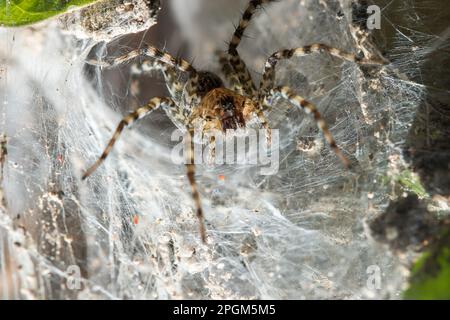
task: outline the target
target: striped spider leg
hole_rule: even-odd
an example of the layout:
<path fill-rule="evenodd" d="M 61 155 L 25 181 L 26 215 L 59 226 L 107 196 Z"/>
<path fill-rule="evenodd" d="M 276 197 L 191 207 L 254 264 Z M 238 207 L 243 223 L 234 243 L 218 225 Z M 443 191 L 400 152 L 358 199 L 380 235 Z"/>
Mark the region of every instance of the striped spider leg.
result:
<path fill-rule="evenodd" d="M 88 168 L 82 176 L 82 181 L 88 177 L 102 164 L 109 154 L 117 140 L 120 136 L 124 128 L 129 126 L 138 120 L 143 118 L 149 114 L 154 110 L 160 107 L 165 107 L 170 108 L 176 106 L 172 99 L 167 97 L 155 97 L 150 100 L 147 104 L 130 113 L 121 120 L 108 144 L 101 155 L 92 166 Z"/>
<path fill-rule="evenodd" d="M 319 128 L 322 132 L 330 147 L 334 151 L 345 167 L 349 167 L 350 163 L 343 153 L 339 148 L 330 132 L 326 123 L 317 109 L 313 104 L 302 97 L 295 94 L 293 90 L 285 86 L 275 87 L 275 68 L 278 62 L 282 59 L 289 59 L 295 57 L 305 56 L 312 53 L 320 53 L 325 52 L 342 59 L 360 64 L 369 65 L 378 65 L 384 62 L 377 60 L 372 60 L 361 58 L 355 55 L 324 44 L 318 43 L 302 47 L 290 49 L 285 49 L 277 51 L 270 56 L 265 63 L 264 72 L 260 83 L 259 100 L 264 109 L 269 108 L 273 105 L 273 99 L 280 98 L 286 99 L 293 105 L 301 108 L 307 113 L 312 113 Z"/>
<path fill-rule="evenodd" d="M 176 106 L 173 108 L 165 108 L 164 110 L 171 121 L 181 130 L 186 130 L 186 122 L 191 111 L 190 106 L 184 104 L 184 89 L 186 85 L 186 81 L 184 81 L 176 71 L 176 68 L 158 60 L 154 59 L 145 60 L 140 63 L 136 63 L 131 66 L 131 73 L 133 76 L 152 73 L 152 72 L 157 71 L 161 72 L 164 78 L 167 89 Z"/>
<path fill-rule="evenodd" d="M 175 102 L 179 102 L 182 96 L 185 83 L 181 80 L 174 67 L 155 59 L 148 59 L 150 60 L 145 60 L 140 63 L 134 63 L 131 67 L 130 73 L 134 76 L 139 75 L 148 74 L 154 71 L 158 71 L 161 72 L 164 78 L 166 86 L 172 98 Z"/>
<path fill-rule="evenodd" d="M 206 82 L 200 76 L 208 73 L 202 72 L 199 74 L 194 67 L 184 60 L 172 57 L 171 55 L 152 46 L 148 45 L 142 48 L 134 50 L 126 54 L 105 62 L 88 61 L 89 64 L 107 67 L 114 67 L 142 55 L 152 58 L 154 61 L 140 68 L 135 69 L 131 72 L 138 73 L 143 72 L 155 68 L 160 69 L 163 73 L 165 77 L 169 91 L 173 97 L 152 98 L 148 104 L 127 115 L 121 120 L 108 144 L 101 155 L 95 163 L 85 171 L 82 177 L 82 181 L 89 176 L 102 164 L 109 154 L 124 128 L 129 126 L 138 120 L 146 116 L 156 109 L 161 107 L 165 110 L 169 117 L 182 123 L 186 129 L 188 127 L 186 111 L 179 105 L 175 102 L 181 93 L 187 106 L 192 106 L 201 102 L 198 93 L 208 89 L 203 86 L 214 85 L 218 78 L 207 79 Z M 187 174 L 191 188 L 196 210 L 196 215 L 199 221 L 200 235 L 203 242 L 206 243 L 206 233 L 204 223 L 204 218 L 195 176 L 195 167 L 193 163 L 193 146 L 189 148 L 186 165 Z M 174 68 L 189 74 L 189 79 L 186 85 L 186 89 L 183 95 L 182 84 L 175 80 L 175 72 Z M 192 128 L 188 128 L 189 136 L 192 137 Z"/>
<path fill-rule="evenodd" d="M 245 63 L 238 53 L 237 49 L 242 39 L 245 30 L 248 26 L 255 12 L 265 4 L 278 1 L 279 0 L 250 0 L 248 5 L 241 18 L 238 25 L 233 34 L 228 47 L 228 56 L 219 53 L 219 62 L 225 76 L 232 85 L 232 88 L 236 88 L 238 93 L 252 97 L 256 99 L 259 95 L 250 73 Z M 271 144 L 271 129 L 261 107 L 260 102 L 255 109 L 256 114 L 261 123 L 262 127 L 266 129 L 267 137 L 266 135 L 267 143 Z"/>
<path fill-rule="evenodd" d="M 250 73 L 245 63 L 241 58 L 237 50 L 243 36 L 245 30 L 249 24 L 251 19 L 256 11 L 264 4 L 277 1 L 278 0 L 251 0 L 248 5 L 242 16 L 238 25 L 232 37 L 228 47 L 229 62 L 240 82 L 242 86 L 245 93 L 250 96 L 257 96 L 257 90 Z"/>
<path fill-rule="evenodd" d="M 263 111 L 269 110 L 273 104 L 273 100 L 279 98 L 287 99 L 291 104 L 304 110 L 305 112 L 313 114 L 315 120 L 318 126 L 331 148 L 346 167 L 348 167 L 350 163 L 339 148 L 329 130 L 325 121 L 318 110 L 312 103 L 297 95 L 290 88 L 285 86 L 275 87 L 275 68 L 279 60 L 308 55 L 312 53 L 320 53 L 325 52 L 342 59 L 360 64 L 369 65 L 377 65 L 384 64 L 385 61 L 365 59 L 333 47 L 323 44 L 318 43 L 297 48 L 280 50 L 272 54 L 268 59 L 264 67 L 264 72 L 260 83 L 258 92 L 255 94 L 254 85 L 251 76 L 243 61 L 239 56 L 237 49 L 255 11 L 263 5 L 278 0 L 251 0 L 243 14 L 230 42 L 228 52 L 230 57 L 229 62 L 237 75 L 244 89 L 247 94 L 252 93 L 252 96 L 258 100 L 257 106 L 262 109 L 256 111 L 264 127 L 268 128 L 267 122 L 264 117 Z"/>
<path fill-rule="evenodd" d="M 279 50 L 272 54 L 267 60 L 264 67 L 264 72 L 260 82 L 260 88 L 259 93 L 261 97 L 269 93 L 270 89 L 274 86 L 275 80 L 275 69 L 278 62 L 283 59 L 290 59 L 294 57 L 300 57 L 315 53 L 328 53 L 336 57 L 363 65 L 380 65 L 384 63 L 382 60 L 373 60 L 362 58 L 358 56 L 321 43 L 317 43 L 315 44 L 309 45 L 297 48 Z"/>
<path fill-rule="evenodd" d="M 238 93 L 242 95 L 246 94 L 245 93 L 243 86 L 241 83 L 241 81 L 235 71 L 229 60 L 229 58 L 228 54 L 220 51 L 216 51 L 216 55 L 218 59 L 219 65 L 220 65 L 222 74 L 227 82 L 228 82 L 229 88 Z"/>
<path fill-rule="evenodd" d="M 372 60 L 361 58 L 355 55 L 327 45 L 319 43 L 297 48 L 280 50 L 272 54 L 266 62 L 263 75 L 260 84 L 259 100 L 264 109 L 268 108 L 273 104 L 272 99 L 280 97 L 286 99 L 295 106 L 302 108 L 305 112 L 313 114 L 315 120 L 319 128 L 322 132 L 330 147 L 335 153 L 346 168 L 350 166 L 350 162 L 337 145 L 333 137 L 330 132 L 326 123 L 317 109 L 314 104 L 295 94 L 291 88 L 285 86 L 279 87 L 275 87 L 275 68 L 278 62 L 282 59 L 289 59 L 293 57 L 298 57 L 307 55 L 313 53 L 318 53 L 327 52 L 332 55 L 342 59 L 360 64 L 369 65 L 379 65 L 384 63 L 378 60 Z"/>

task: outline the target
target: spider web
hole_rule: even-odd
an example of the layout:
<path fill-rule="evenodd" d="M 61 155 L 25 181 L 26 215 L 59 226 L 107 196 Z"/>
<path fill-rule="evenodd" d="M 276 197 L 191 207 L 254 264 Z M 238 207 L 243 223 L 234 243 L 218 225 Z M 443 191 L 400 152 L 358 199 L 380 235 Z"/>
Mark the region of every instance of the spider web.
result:
<path fill-rule="evenodd" d="M 424 25 L 431 15 L 419 15 L 414 1 L 393 1 L 380 5 L 383 9 L 382 28 L 376 43 L 386 49 L 385 56 L 392 62 L 385 68 L 362 68 L 326 55 L 314 55 L 280 63 L 277 69 L 277 82 L 291 87 L 316 104 L 325 117 L 338 144 L 357 166 L 351 171 L 344 170 L 319 133 L 310 117 L 280 101 L 269 114 L 272 127 L 280 130 L 280 161 L 278 174 L 271 176 L 259 176 L 257 168 L 249 166 L 228 166 L 210 169 L 198 167 L 198 181 L 205 213 L 209 239 L 208 246 L 201 243 L 184 167 L 172 164 L 170 134 L 175 128 L 162 112 L 156 112 L 123 134 L 106 162 L 84 183 L 80 178 L 83 170 L 98 157 L 123 114 L 132 110 L 152 96 L 165 94 L 161 78 L 132 78 L 127 66 L 105 71 L 84 65 L 87 54 L 100 58 L 125 52 L 142 44 L 145 32 L 104 44 L 62 33 L 58 23 L 50 22 L 33 29 L 1 30 L 1 76 L 2 130 L 8 140 L 2 187 L 3 204 L 0 213 L 0 295 L 7 298 L 146 299 L 202 299 L 397 298 L 404 285 L 407 273 L 398 258 L 371 238 L 366 221 L 384 211 L 389 202 L 390 190 L 383 180 L 395 164 L 388 160 L 402 161 L 402 149 L 415 115 L 427 92 L 427 86 L 417 80 L 431 54 L 446 44 L 448 39 L 410 29 L 411 24 Z M 321 42 L 352 52 L 377 53 L 374 45 L 358 33 L 350 1 L 301 1 L 287 0 L 270 5 L 253 20 L 239 49 L 258 83 L 266 57 L 276 50 Z M 213 53 L 216 48 L 224 49 L 245 2 L 191 0 L 187 9 L 184 0 L 172 0 L 170 8 L 178 29 L 169 31 L 178 34 L 166 39 L 164 29 L 155 37 L 158 46 L 170 48 L 185 42 L 198 69 L 218 70 Z M 382 275 L 381 287 L 374 290 L 367 285 L 369 266 L 378 266 Z M 81 287 L 73 290 L 68 287 L 71 265 L 81 271 Z M 438 2 L 428 1 L 423 6 L 434 12 Z M 401 24 L 391 18 L 403 11 Z M 305 143 L 313 147 L 302 150 L 298 146 Z"/>

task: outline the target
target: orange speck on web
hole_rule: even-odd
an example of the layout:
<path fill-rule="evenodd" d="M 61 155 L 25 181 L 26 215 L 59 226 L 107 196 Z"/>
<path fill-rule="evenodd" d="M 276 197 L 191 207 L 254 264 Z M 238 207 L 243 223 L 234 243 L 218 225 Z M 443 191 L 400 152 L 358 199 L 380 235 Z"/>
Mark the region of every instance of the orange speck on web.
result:
<path fill-rule="evenodd" d="M 138 215 L 134 215 L 133 218 L 133 222 L 136 226 L 139 222 L 139 216 Z"/>
<path fill-rule="evenodd" d="M 62 164 L 64 160 L 62 155 L 58 154 L 56 158 L 57 161 L 61 164 Z"/>
<path fill-rule="evenodd" d="M 225 180 L 225 176 L 223 175 L 219 175 L 218 178 L 220 181 L 224 181 Z"/>

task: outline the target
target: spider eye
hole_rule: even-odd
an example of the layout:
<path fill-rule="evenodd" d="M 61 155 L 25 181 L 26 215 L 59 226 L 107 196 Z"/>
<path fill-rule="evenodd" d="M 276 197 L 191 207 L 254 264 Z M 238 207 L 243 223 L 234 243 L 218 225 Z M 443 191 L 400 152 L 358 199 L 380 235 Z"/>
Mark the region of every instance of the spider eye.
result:
<path fill-rule="evenodd" d="M 231 111 L 235 109 L 235 106 L 233 98 L 229 96 L 225 96 L 227 97 L 223 97 L 220 101 L 220 107 L 226 111 Z"/>

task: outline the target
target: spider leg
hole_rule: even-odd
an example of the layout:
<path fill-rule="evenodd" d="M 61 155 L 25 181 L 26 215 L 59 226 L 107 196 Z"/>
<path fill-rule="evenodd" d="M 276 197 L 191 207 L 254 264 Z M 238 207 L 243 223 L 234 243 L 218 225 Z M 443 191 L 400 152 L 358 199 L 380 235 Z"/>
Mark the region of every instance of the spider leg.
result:
<path fill-rule="evenodd" d="M 140 75 L 145 73 L 149 73 L 153 71 L 159 71 L 163 74 L 165 82 L 171 96 L 177 101 L 179 101 L 183 92 L 184 84 L 180 82 L 178 74 L 176 72 L 175 68 L 168 65 L 157 60 L 154 59 L 150 60 L 146 60 L 139 64 L 134 64 L 131 68 L 131 75 Z"/>
<path fill-rule="evenodd" d="M 108 144 L 101 155 L 95 163 L 90 167 L 86 171 L 82 176 L 82 180 L 86 179 L 89 176 L 100 166 L 107 157 L 125 127 L 129 126 L 135 122 L 135 121 L 144 117 L 154 110 L 162 106 L 167 106 L 171 107 L 175 105 L 172 99 L 164 97 L 162 98 L 155 97 L 150 100 L 147 105 L 139 108 L 133 112 L 130 113 L 121 120 Z"/>
<path fill-rule="evenodd" d="M 201 101 L 196 95 L 197 87 L 196 89 L 195 84 L 198 80 L 197 73 L 193 74 L 187 81 L 187 83 L 180 82 L 179 77 L 174 67 L 172 67 L 158 60 L 153 59 L 151 60 L 147 60 L 140 64 L 134 64 L 131 69 L 131 73 L 136 75 L 157 70 L 161 71 L 165 79 L 166 86 L 170 94 L 176 103 L 173 105 L 165 106 L 164 110 L 171 120 L 181 129 L 185 129 L 186 122 L 190 114 L 191 110 L 190 106 L 194 103 L 197 104 Z M 183 91 L 186 86 L 186 96 Z M 184 104 L 180 100 L 184 98 Z"/>
<path fill-rule="evenodd" d="M 229 44 L 228 53 L 230 57 L 229 61 L 236 74 L 237 74 L 242 85 L 246 93 L 250 95 L 254 96 L 256 92 L 256 88 L 254 84 L 250 74 L 244 62 L 240 57 L 237 48 L 240 43 L 245 30 L 249 24 L 252 17 L 256 10 L 264 4 L 275 1 L 277 0 L 251 0 L 243 14 L 238 26 L 235 31 Z"/>
<path fill-rule="evenodd" d="M 267 101 L 276 98 L 281 97 L 289 101 L 293 105 L 302 109 L 307 113 L 313 114 L 315 120 L 319 128 L 322 132 L 329 145 L 344 165 L 345 167 L 349 167 L 350 163 L 337 145 L 333 137 L 330 132 L 326 123 L 317 109 L 312 103 L 306 100 L 302 97 L 296 94 L 291 88 L 284 86 L 280 87 L 272 88 L 264 99 L 264 104 L 271 105 L 273 101 Z"/>
<path fill-rule="evenodd" d="M 88 64 L 105 67 L 113 67 L 121 64 L 126 62 L 139 56 L 147 56 L 154 59 L 162 62 L 176 68 L 181 71 L 190 73 L 191 74 L 195 74 L 196 72 L 195 68 L 188 62 L 180 58 L 176 58 L 166 52 L 162 51 L 155 47 L 150 45 L 146 45 L 141 48 L 133 50 L 128 53 L 118 57 L 112 59 L 108 61 L 104 61 L 90 60 L 86 61 Z"/>
<path fill-rule="evenodd" d="M 209 165 L 213 166 L 215 161 L 216 153 L 216 139 L 214 135 L 213 135 L 209 137 L 209 143 L 208 158 L 207 160 Z"/>
<path fill-rule="evenodd" d="M 186 158 L 186 167 L 188 179 L 191 186 L 192 194 L 196 209 L 196 215 L 199 221 L 199 225 L 200 235 L 203 243 L 206 243 L 206 230 L 204 222 L 204 217 L 199 194 L 195 177 L 194 151 L 194 129 L 190 127 L 188 136 L 189 140 L 189 151 Z"/>
<path fill-rule="evenodd" d="M 380 60 L 373 60 L 361 58 L 355 55 L 324 44 L 313 44 L 307 46 L 291 49 L 286 49 L 277 51 L 270 56 L 266 61 L 263 75 L 260 84 L 260 96 L 266 95 L 274 85 L 275 77 L 275 68 L 278 62 L 282 59 L 288 59 L 295 57 L 305 56 L 314 53 L 319 53 L 326 52 L 341 59 L 365 65 L 377 65 L 384 64 L 384 62 Z"/>
<path fill-rule="evenodd" d="M 224 76 L 230 87 L 230 89 L 242 95 L 245 93 L 242 85 L 240 81 L 238 76 L 235 73 L 229 61 L 228 56 L 225 52 L 217 51 L 216 54 L 218 58 L 221 69 L 222 72 Z"/>
<path fill-rule="evenodd" d="M 191 75 L 186 84 L 186 89 L 184 95 L 184 105 L 185 105 L 187 109 L 191 109 L 193 106 L 197 106 L 200 102 L 201 98 L 198 93 L 199 81 L 199 77 L 197 73 Z"/>
<path fill-rule="evenodd" d="M 266 140 L 269 145 L 271 142 L 271 129 L 269 125 L 268 121 L 264 114 L 263 110 L 260 108 L 258 108 L 254 110 L 259 119 L 263 128 L 266 130 Z"/>
<path fill-rule="evenodd" d="M 121 64 L 139 56 L 147 56 L 173 67 L 181 71 L 189 73 L 189 79 L 186 86 L 186 94 L 185 105 L 191 106 L 200 103 L 200 97 L 196 94 L 199 80 L 199 77 L 197 71 L 190 63 L 183 59 L 174 57 L 168 53 L 162 51 L 155 47 L 150 45 L 147 45 L 139 49 L 133 50 L 126 54 L 115 58 L 109 61 L 99 62 L 95 60 L 88 60 L 87 63 L 89 64 L 106 67 L 113 67 Z"/>

